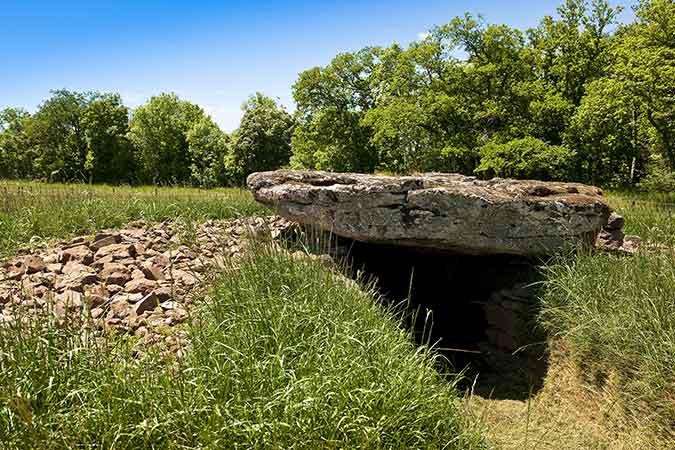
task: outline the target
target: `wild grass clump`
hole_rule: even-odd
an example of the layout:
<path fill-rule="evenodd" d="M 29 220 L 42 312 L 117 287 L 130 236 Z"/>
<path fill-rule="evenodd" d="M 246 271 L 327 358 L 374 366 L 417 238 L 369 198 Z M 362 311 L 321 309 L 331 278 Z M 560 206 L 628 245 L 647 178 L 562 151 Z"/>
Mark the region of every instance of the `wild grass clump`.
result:
<path fill-rule="evenodd" d="M 672 425 L 675 421 L 675 255 L 671 249 L 658 252 L 643 251 L 631 257 L 622 257 L 609 254 L 579 254 L 573 257 L 562 257 L 550 264 L 545 270 L 548 281 L 543 300 L 541 321 L 578 359 L 581 368 L 588 371 L 587 378 L 600 384 L 610 377 L 615 377 L 615 381 L 622 393 L 625 409 L 647 420 L 655 420 L 666 434 L 673 433 Z"/>
<path fill-rule="evenodd" d="M 462 416 L 458 393 L 435 368 L 437 356 L 428 348 L 416 347 L 391 312 L 376 302 L 373 295 L 314 261 L 294 258 L 280 251 L 263 246 L 237 262 L 219 278 L 191 328 L 191 347 L 182 359 L 165 359 L 151 352 L 142 360 L 131 359 L 129 342 L 109 340 L 105 345 L 84 337 L 75 329 L 28 327 L 0 328 L 0 366 L 3 381 L 0 385 L 0 447 L 11 449 L 47 448 L 186 449 L 206 448 L 287 449 L 344 448 L 401 449 L 421 448 L 468 449 L 486 448 L 475 426 Z"/>
<path fill-rule="evenodd" d="M 36 183 L 5 182 L 0 184 L 0 256 L 8 255 L 27 245 L 38 243 L 50 238 L 63 238 L 76 234 L 83 234 L 110 227 L 118 227 L 131 221 L 140 219 L 149 221 L 178 220 L 185 222 L 197 222 L 209 219 L 227 219 L 262 214 L 267 211 L 254 201 L 249 192 L 239 189 L 218 189 L 209 191 L 185 188 L 123 187 L 76 185 L 51 185 Z"/>
<path fill-rule="evenodd" d="M 545 280 L 539 321 L 552 335 L 552 346 L 573 357 L 587 387 L 598 392 L 611 391 L 620 397 L 620 404 L 614 405 L 627 413 L 633 422 L 657 429 L 655 434 L 675 443 L 675 324 L 675 193 L 608 192 L 609 204 L 626 218 L 625 233 L 639 235 L 643 241 L 642 250 L 631 256 L 594 252 L 560 255 L 543 267 Z"/>
<path fill-rule="evenodd" d="M 626 221 L 624 230 L 628 234 L 636 234 L 646 241 L 653 243 L 660 243 L 675 247 L 675 193 L 653 193 L 631 192 L 608 192 L 607 197 L 612 207 L 625 217 Z"/>

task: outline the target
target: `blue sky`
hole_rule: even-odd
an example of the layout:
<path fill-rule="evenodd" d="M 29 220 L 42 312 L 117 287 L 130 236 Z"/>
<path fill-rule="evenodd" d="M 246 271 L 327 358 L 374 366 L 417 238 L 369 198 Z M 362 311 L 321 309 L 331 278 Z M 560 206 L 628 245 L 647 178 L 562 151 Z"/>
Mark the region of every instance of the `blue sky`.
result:
<path fill-rule="evenodd" d="M 482 13 L 489 23 L 504 23 L 522 29 L 533 26 L 546 14 L 554 14 L 559 1 L 440 0 L 418 1 L 380 0 L 305 1 L 223 1 L 197 0 L 180 2 L 131 0 L 64 1 L 0 0 L 0 53 L 4 62 L 0 67 L 0 108 L 21 106 L 33 111 L 52 89 L 90 90 L 119 92 L 128 106 L 136 107 L 153 95 L 170 91 L 201 106 L 228 132 L 238 127 L 241 103 L 256 90 L 277 98 L 292 110 L 291 86 L 300 72 L 317 65 L 325 65 L 338 52 L 357 50 L 368 45 L 408 44 L 426 30 L 465 12 Z M 627 7 L 622 19 L 630 21 L 632 14 Z"/>

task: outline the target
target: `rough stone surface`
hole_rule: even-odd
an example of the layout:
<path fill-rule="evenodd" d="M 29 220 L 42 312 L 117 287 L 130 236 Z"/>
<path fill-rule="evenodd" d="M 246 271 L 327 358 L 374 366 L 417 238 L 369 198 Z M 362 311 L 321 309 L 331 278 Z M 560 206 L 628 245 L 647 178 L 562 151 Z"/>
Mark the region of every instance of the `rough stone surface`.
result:
<path fill-rule="evenodd" d="M 102 248 L 111 245 L 116 244 L 120 242 L 120 238 L 119 234 L 110 234 L 106 235 L 100 234 L 95 237 L 94 243 L 93 241 L 90 247 L 93 251 L 97 251 Z"/>
<path fill-rule="evenodd" d="M 536 296 L 532 290 L 532 285 L 519 283 L 511 288 L 503 288 L 492 293 L 487 301 L 481 302 L 485 316 L 486 327 L 485 332 L 489 344 L 498 350 L 509 353 L 515 351 L 527 342 L 532 332 L 528 325 L 529 321 L 528 317 L 532 316 L 534 306 L 536 302 Z"/>
<path fill-rule="evenodd" d="M 47 267 L 42 258 L 30 255 L 25 258 L 23 262 L 26 268 L 26 274 L 30 274 L 44 271 Z"/>
<path fill-rule="evenodd" d="M 113 330 L 120 333 L 134 334 L 151 343 L 167 340 L 164 327 L 177 325 L 186 320 L 194 297 L 200 295 L 200 281 L 227 264 L 227 259 L 238 257 L 247 249 L 249 236 L 269 233 L 276 238 L 291 224 L 280 217 L 259 218 L 224 221 L 209 221 L 197 226 L 196 241 L 190 240 L 190 245 L 180 245 L 182 229 L 178 223 L 133 223 L 120 230 L 101 231 L 92 239 L 83 236 L 0 263 L 0 322 L 10 322 L 33 311 L 47 311 L 61 320 L 91 320 L 97 330 Z M 179 350 L 179 343 L 173 343 L 171 348 Z"/>
<path fill-rule="evenodd" d="M 624 218 L 616 213 L 612 212 L 605 227 L 600 231 L 596 238 L 595 245 L 597 249 L 627 255 L 636 253 L 642 245 L 642 241 L 639 236 L 631 235 L 625 235 L 622 229 L 625 222 Z"/>
<path fill-rule="evenodd" d="M 576 183 L 525 181 L 497 179 L 482 181 L 475 178 L 456 174 L 429 174 L 399 177 L 281 170 L 251 174 L 247 181 L 256 199 L 288 219 L 335 233 L 358 241 L 439 249 L 468 254 L 510 254 L 527 256 L 544 255 L 580 242 L 594 242 L 597 235 L 607 225 L 611 210 L 598 188 Z"/>
<path fill-rule="evenodd" d="M 93 262 L 93 258 L 92 253 L 89 247 L 85 245 L 82 245 L 78 242 L 76 242 L 77 246 L 65 248 L 61 253 L 61 257 L 60 262 L 65 263 L 72 261 L 78 261 L 87 264 Z"/>

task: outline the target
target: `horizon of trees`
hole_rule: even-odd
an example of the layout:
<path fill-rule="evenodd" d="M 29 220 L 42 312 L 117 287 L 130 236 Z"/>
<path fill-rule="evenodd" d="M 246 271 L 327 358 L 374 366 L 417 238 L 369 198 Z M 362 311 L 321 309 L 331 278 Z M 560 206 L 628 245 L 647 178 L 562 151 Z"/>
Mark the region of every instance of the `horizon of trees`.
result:
<path fill-rule="evenodd" d="M 239 129 L 230 134 L 223 132 L 201 107 L 181 99 L 173 93 L 164 93 L 151 97 L 148 102 L 132 111 L 123 104 L 118 94 L 91 92 L 82 93 L 56 89 L 32 116 L 23 109 L 8 108 L 0 112 L 0 178 L 21 179 L 37 179 L 49 181 L 125 184 L 193 185 L 208 188 L 242 183 L 247 173 L 279 167 L 289 161 L 293 117 L 272 99 L 259 93 L 250 97 L 242 107 L 244 113 Z"/>
<path fill-rule="evenodd" d="M 574 180 L 606 186 L 629 186 L 638 184 L 653 189 L 675 190 L 675 2 L 671 0 L 640 0 L 634 7 L 636 19 L 630 24 L 616 23 L 620 8 L 611 8 L 607 0 L 564 0 L 555 17 L 545 16 L 537 27 L 523 31 L 501 24 L 486 24 L 482 18 L 468 14 L 431 29 L 427 37 L 408 46 L 372 47 L 337 55 L 328 65 L 303 71 L 292 88 L 297 110 L 292 115 L 272 99 L 257 92 L 244 103 L 240 128 L 227 135 L 200 107 L 169 93 L 159 94 L 131 112 L 116 93 L 54 91 L 33 115 L 18 107 L 0 111 L 0 177 L 102 183 L 190 184 L 205 187 L 242 184 L 250 172 L 287 167 L 339 171 L 405 173 L 432 171 L 455 172 L 480 176 Z"/>

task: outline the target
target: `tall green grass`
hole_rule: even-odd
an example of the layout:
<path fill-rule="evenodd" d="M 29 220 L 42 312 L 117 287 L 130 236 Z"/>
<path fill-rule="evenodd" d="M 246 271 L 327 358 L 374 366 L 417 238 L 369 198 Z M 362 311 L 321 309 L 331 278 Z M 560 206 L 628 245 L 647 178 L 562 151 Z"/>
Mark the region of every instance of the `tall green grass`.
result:
<path fill-rule="evenodd" d="M 675 246 L 675 194 L 661 193 L 621 192 L 610 192 L 606 194 L 612 207 L 626 219 L 625 232 L 629 234 L 635 234 L 647 241 Z"/>
<path fill-rule="evenodd" d="M 347 448 L 376 449 L 472 449 L 487 448 L 475 426 L 461 414 L 459 394 L 435 368 L 437 356 L 427 348 L 415 346 L 392 313 L 379 304 L 373 295 L 314 261 L 297 259 L 268 247 L 260 247 L 228 269 L 216 282 L 209 297 L 191 329 L 191 347 L 183 359 L 165 360 L 152 353 L 139 361 L 132 358 L 127 344 L 95 344 L 74 329 L 50 327 L 45 331 L 24 325 L 16 329 L 0 328 L 0 447 L 10 449 L 48 448 L 183 449 L 328 449 Z"/>
<path fill-rule="evenodd" d="M 121 187 L 78 185 L 66 185 L 12 182 L 0 182 L 0 257 L 14 252 L 23 246 L 38 243 L 51 238 L 62 238 L 77 234 L 90 233 L 107 227 L 118 227 L 133 220 L 163 221 L 168 219 L 195 222 L 210 219 L 224 219 L 261 214 L 266 210 L 254 201 L 249 192 L 238 189 L 221 189 L 208 191 L 188 188 Z"/>
<path fill-rule="evenodd" d="M 580 365 L 594 373 L 590 380 L 602 381 L 612 376 L 622 392 L 624 406 L 629 413 L 655 422 L 664 434 L 675 439 L 675 259 L 673 211 L 661 200 L 651 197 L 610 194 L 610 202 L 626 219 L 626 231 L 639 234 L 647 241 L 660 244 L 658 248 L 646 248 L 632 256 L 620 256 L 604 253 L 583 253 L 558 257 L 543 268 L 546 281 L 542 302 L 541 323 L 579 359 Z"/>

